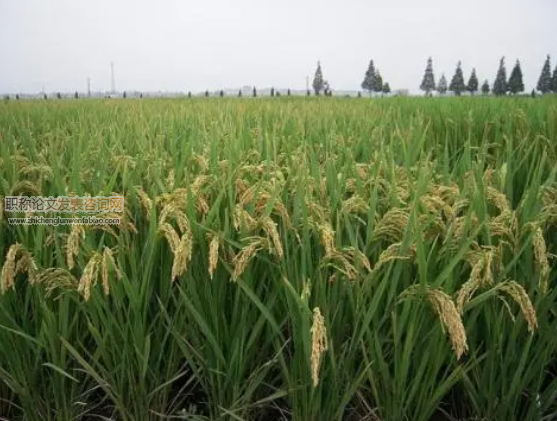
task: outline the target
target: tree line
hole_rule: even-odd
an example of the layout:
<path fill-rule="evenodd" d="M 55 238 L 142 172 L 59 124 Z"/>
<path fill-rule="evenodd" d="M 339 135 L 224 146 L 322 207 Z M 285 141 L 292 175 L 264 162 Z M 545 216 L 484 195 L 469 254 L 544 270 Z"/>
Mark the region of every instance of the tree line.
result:
<path fill-rule="evenodd" d="M 424 91 L 426 96 L 430 96 L 434 90 L 442 95 L 449 91 L 453 92 L 457 96 L 466 91 L 473 95 L 478 92 L 479 83 L 475 68 L 473 68 L 467 83 L 465 83 L 460 60 L 458 63 L 454 74 L 449 85 L 447 85 L 447 80 L 443 73 L 436 85 L 435 80 L 431 56 L 428 60 L 422 81 L 420 85 L 420 90 Z M 499 67 L 492 88 L 486 78 L 481 87 L 481 92 L 484 94 L 492 93 L 498 96 L 510 94 L 516 94 L 524 92 L 523 76 L 519 60 L 517 60 L 508 79 L 505 64 L 505 56 L 500 59 Z M 552 92 L 557 93 L 557 64 L 552 75 L 551 68 L 550 56 L 547 56 L 535 89 L 543 94 Z M 533 89 L 532 93 L 534 96 L 535 92 Z"/>
<path fill-rule="evenodd" d="M 465 81 L 460 60 L 458 63 L 454 74 L 449 85 L 443 73 L 436 84 L 433 68 L 433 59 L 429 57 L 419 90 L 424 91 L 426 96 L 431 96 L 434 90 L 443 95 L 449 91 L 459 96 L 466 91 L 473 95 L 481 89 L 482 94 L 492 93 L 498 96 L 524 92 L 523 76 L 519 60 L 517 59 L 508 79 L 505 64 L 505 57 L 501 58 L 495 80 L 491 88 L 487 78 L 480 87 L 475 68 L 473 68 L 467 83 Z M 379 70 L 371 58 L 360 87 L 371 95 L 373 92 L 387 94 L 391 92 L 390 84 L 384 80 Z M 557 93 L 557 67 L 551 72 L 550 55 L 547 56 L 535 89 L 543 94 L 552 92 Z M 312 84 L 313 91 L 316 96 L 323 95 L 332 97 L 332 90 L 328 81 L 324 78 L 321 63 L 318 61 Z M 271 87 L 270 97 L 280 96 L 280 92 Z M 257 97 L 257 89 L 253 87 L 252 97 Z M 73 98 L 80 98 L 77 90 Z M 305 95 L 310 96 L 312 92 L 308 89 Z M 224 91 L 220 90 L 219 96 L 224 97 Z M 61 94 L 57 92 L 56 97 L 61 100 Z M 209 98 L 210 94 L 207 90 L 204 95 Z M 286 95 L 290 96 L 292 92 L 288 89 Z M 238 97 L 242 97 L 242 89 L 238 93 Z M 122 97 L 127 98 L 125 90 Z M 44 99 L 47 99 L 47 95 L 43 94 Z M 186 96 L 191 97 L 191 91 Z M 5 99 L 11 99 L 6 94 Z M 20 99 L 18 94 L 15 99 Z M 358 98 L 362 94 L 358 92 Z M 536 94 L 533 89 L 532 94 Z M 140 98 L 144 97 L 140 93 Z"/>
<path fill-rule="evenodd" d="M 374 61 L 371 59 L 365 74 L 364 79 L 361 85 L 362 89 L 368 91 L 370 97 L 372 92 L 381 93 L 390 93 L 391 89 L 389 83 L 383 80 L 381 73 L 375 66 Z M 331 96 L 332 92 L 331 88 L 327 80 L 324 79 L 320 62 L 318 60 L 317 68 L 314 75 L 312 86 L 315 95 L 319 96 L 322 91 L 325 96 Z M 311 94 L 308 90 L 307 95 Z M 362 96 L 359 93 L 358 96 Z"/>

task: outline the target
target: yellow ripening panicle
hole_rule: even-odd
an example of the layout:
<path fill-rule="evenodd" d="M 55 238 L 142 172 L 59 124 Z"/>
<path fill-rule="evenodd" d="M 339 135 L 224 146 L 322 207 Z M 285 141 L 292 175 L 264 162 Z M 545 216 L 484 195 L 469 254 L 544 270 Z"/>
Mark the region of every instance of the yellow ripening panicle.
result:
<path fill-rule="evenodd" d="M 523 314 L 528 326 L 528 330 L 532 332 L 537 329 L 538 323 L 536 313 L 532 303 L 525 289 L 515 281 L 505 281 L 497 287 L 511 297 L 519 306 Z"/>
<path fill-rule="evenodd" d="M 16 274 L 16 260 L 19 253 L 23 250 L 23 246 L 19 243 L 11 245 L 8 251 L 2 268 L 1 281 L 1 290 L 3 294 L 9 289 L 13 288 Z"/>
<path fill-rule="evenodd" d="M 140 200 L 141 204 L 145 211 L 148 219 L 150 217 L 152 208 L 153 208 L 153 202 L 149 197 L 147 193 L 140 187 L 138 188 L 137 189 L 137 193 Z"/>
<path fill-rule="evenodd" d="M 432 307 L 439 319 L 443 330 L 447 332 L 457 359 L 458 361 L 468 349 L 466 333 L 461 317 L 455 304 L 449 295 L 437 288 L 426 288 L 425 291 L 421 285 L 415 285 L 406 289 L 401 296 L 405 297 L 425 294 L 425 297 Z"/>
<path fill-rule="evenodd" d="M 102 265 L 101 278 L 104 294 L 108 295 L 110 290 L 109 279 L 109 271 L 111 267 L 114 269 L 117 279 L 122 279 L 122 274 L 120 270 L 117 266 L 113 256 L 114 251 L 107 247 L 104 247 L 102 259 Z"/>
<path fill-rule="evenodd" d="M 325 325 L 325 321 L 318 307 L 313 308 L 313 322 L 310 331 L 312 337 L 311 346 L 312 344 L 311 355 L 311 370 L 313 387 L 317 387 L 319 383 L 319 373 L 323 355 L 328 348 L 327 331 Z"/>
<path fill-rule="evenodd" d="M 99 252 L 94 252 L 92 256 L 89 260 L 84 269 L 78 285 L 78 291 L 83 297 L 85 301 L 89 301 L 91 293 L 91 289 L 96 285 L 98 279 L 99 269 L 101 268 L 102 260 L 102 256 Z"/>
<path fill-rule="evenodd" d="M 75 264 L 74 258 L 79 255 L 80 245 L 80 240 L 85 238 L 85 232 L 84 225 L 76 224 L 71 226 L 71 230 L 66 244 L 66 262 L 69 270 L 72 270 L 74 268 Z"/>
<path fill-rule="evenodd" d="M 208 269 L 211 280 L 213 277 L 213 275 L 217 267 L 219 254 L 219 238 L 217 235 L 213 235 L 210 241 L 209 248 L 209 265 Z"/>
<path fill-rule="evenodd" d="M 179 242 L 174 254 L 174 259 L 171 278 L 173 282 L 180 276 L 186 272 L 189 262 L 191 261 L 193 248 L 193 233 L 189 230 L 183 234 Z"/>
<path fill-rule="evenodd" d="M 167 223 L 163 223 L 159 225 L 159 231 L 166 239 L 170 247 L 173 254 L 175 254 L 180 242 L 180 238 L 177 233 L 171 225 Z"/>
<path fill-rule="evenodd" d="M 261 221 L 262 226 L 267 236 L 270 240 L 273 246 L 273 251 L 279 258 L 283 258 L 283 249 L 279 233 L 277 228 L 277 224 L 269 217 L 264 217 Z"/>
<path fill-rule="evenodd" d="M 540 274 L 539 286 L 542 293 L 547 292 L 547 288 L 549 279 L 550 271 L 550 267 L 548 258 L 547 247 L 541 228 L 539 226 L 534 230 L 533 243 L 535 260 L 539 268 Z"/>
<path fill-rule="evenodd" d="M 248 264 L 252 258 L 258 251 L 268 246 L 268 242 L 265 238 L 257 237 L 253 237 L 247 246 L 245 247 L 235 256 L 233 261 L 234 269 L 232 276 L 232 280 L 236 281 L 244 272 Z"/>

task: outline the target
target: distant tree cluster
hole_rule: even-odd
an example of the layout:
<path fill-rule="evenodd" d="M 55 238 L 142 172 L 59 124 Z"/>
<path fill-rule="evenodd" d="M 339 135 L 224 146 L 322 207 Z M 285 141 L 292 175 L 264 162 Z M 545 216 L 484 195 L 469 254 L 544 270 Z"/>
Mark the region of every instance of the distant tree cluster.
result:
<path fill-rule="evenodd" d="M 332 96 L 332 91 L 328 81 L 324 79 L 322 70 L 320 62 L 318 61 L 317 69 L 316 69 L 313 80 L 312 85 L 315 95 L 318 96 L 323 92 L 324 96 Z M 310 94 L 308 89 L 307 96 Z"/>
<path fill-rule="evenodd" d="M 370 60 L 368 67 L 365 73 L 363 82 L 361 84 L 362 89 L 368 91 L 370 97 L 372 92 L 381 93 L 389 93 L 391 90 L 388 82 L 384 82 L 382 76 L 380 72 L 375 66 L 373 60 Z"/>
<path fill-rule="evenodd" d="M 557 93 L 557 64 L 552 74 L 551 71 L 550 57 L 548 54 L 543 66 L 537 85 L 537 90 L 544 94 L 551 92 Z"/>
<path fill-rule="evenodd" d="M 446 78 L 443 73 L 436 87 L 435 83 L 431 56 L 428 60 L 420 88 L 428 97 L 435 89 L 441 96 L 448 91 L 452 91 L 458 97 L 462 92 L 467 91 L 472 95 L 478 92 L 479 82 L 475 69 L 473 69 L 467 84 L 464 83 L 464 78 L 460 60 L 458 63 L 453 77 L 448 87 Z M 491 92 L 497 96 L 522 93 L 525 89 L 520 61 L 517 59 L 515 64 L 508 79 L 505 63 L 505 57 L 501 57 L 495 80 L 491 90 L 488 80 L 484 81 L 481 87 L 482 94 L 487 95 Z M 557 65 L 551 74 L 550 56 L 548 55 L 543 66 L 542 71 L 536 89 L 543 94 L 551 92 L 557 93 Z"/>

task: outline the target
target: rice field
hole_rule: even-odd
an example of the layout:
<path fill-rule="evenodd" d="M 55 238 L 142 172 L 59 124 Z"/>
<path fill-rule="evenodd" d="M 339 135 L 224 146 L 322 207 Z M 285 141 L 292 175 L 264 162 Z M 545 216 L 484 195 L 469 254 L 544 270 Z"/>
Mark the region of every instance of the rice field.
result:
<path fill-rule="evenodd" d="M 392 98 L 379 100 L 334 98 L 8 101 L 0 103 L 0 197 L 31 196 L 125 196 L 125 214 L 119 226 L 10 226 L 7 211 L 0 212 L 0 420 L 291 420 L 300 421 L 557 420 L 557 96 L 540 98 Z"/>

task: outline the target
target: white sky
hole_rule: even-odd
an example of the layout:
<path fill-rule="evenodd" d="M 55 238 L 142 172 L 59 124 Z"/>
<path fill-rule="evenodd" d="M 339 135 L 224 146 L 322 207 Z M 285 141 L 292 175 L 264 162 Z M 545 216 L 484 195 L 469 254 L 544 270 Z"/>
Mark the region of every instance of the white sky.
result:
<path fill-rule="evenodd" d="M 317 60 L 321 60 L 324 76 L 334 89 L 359 89 L 368 63 L 371 57 L 392 89 L 405 88 L 417 93 L 428 56 L 433 56 L 436 82 L 443 71 L 450 82 L 457 60 L 462 60 L 465 80 L 475 66 L 481 83 L 486 77 L 492 84 L 501 55 L 506 57 L 508 75 L 517 57 L 521 60 L 527 90 L 531 90 L 537 82 L 546 54 L 552 54 L 552 71 L 557 60 L 557 0 L 341 0 L 183 0 L 0 0 L 0 92 L 38 92 L 44 87 L 47 92 L 86 90 L 86 79 L 90 75 L 94 90 L 108 90 L 110 86 L 110 62 L 115 61 L 117 90 L 179 91 L 231 88 L 250 86 L 304 89 L 307 75 L 312 78 Z"/>

